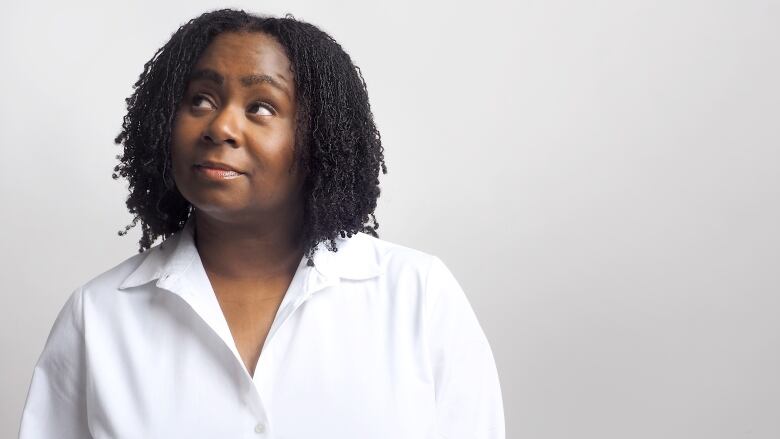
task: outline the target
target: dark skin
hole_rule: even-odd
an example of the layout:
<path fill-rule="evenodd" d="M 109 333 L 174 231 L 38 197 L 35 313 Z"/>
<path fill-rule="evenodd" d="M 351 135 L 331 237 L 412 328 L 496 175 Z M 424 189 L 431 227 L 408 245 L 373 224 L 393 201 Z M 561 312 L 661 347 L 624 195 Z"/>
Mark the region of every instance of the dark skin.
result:
<path fill-rule="evenodd" d="M 289 61 L 282 46 L 273 38 L 263 33 L 229 33 L 216 36 L 193 68 L 193 73 L 206 70 L 208 74 L 192 76 L 175 118 L 171 146 L 172 168 L 177 187 L 194 208 L 197 248 L 247 371 L 252 375 L 270 327 L 304 252 L 295 242 L 303 216 L 302 176 L 297 169 L 288 172 L 294 163 L 293 151 L 295 126 L 295 88 Z M 193 165 L 204 160 L 216 160 L 242 172 L 237 178 L 208 178 Z M 250 75 L 268 75 L 284 89 L 276 88 L 267 79 L 241 80 Z"/>

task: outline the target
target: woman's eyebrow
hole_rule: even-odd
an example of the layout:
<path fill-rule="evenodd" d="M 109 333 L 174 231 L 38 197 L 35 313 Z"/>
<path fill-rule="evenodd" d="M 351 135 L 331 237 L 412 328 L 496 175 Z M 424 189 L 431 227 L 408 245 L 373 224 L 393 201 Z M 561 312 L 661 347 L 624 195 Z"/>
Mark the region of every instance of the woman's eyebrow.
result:
<path fill-rule="evenodd" d="M 286 87 L 270 75 L 262 73 L 257 73 L 241 77 L 240 80 L 241 84 L 246 87 L 265 82 L 282 91 L 290 98 L 290 93 Z M 192 72 L 189 78 L 190 81 L 201 79 L 207 80 L 215 83 L 220 86 L 224 84 L 224 78 L 221 74 L 210 68 L 204 68 L 202 69 L 198 69 Z M 283 80 L 286 80 L 281 75 L 277 75 Z"/>

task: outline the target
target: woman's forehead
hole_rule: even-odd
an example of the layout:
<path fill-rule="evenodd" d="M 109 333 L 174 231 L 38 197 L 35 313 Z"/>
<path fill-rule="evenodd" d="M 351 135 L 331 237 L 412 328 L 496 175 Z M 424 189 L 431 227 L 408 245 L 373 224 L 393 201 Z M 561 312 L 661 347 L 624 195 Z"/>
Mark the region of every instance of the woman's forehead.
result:
<path fill-rule="evenodd" d="M 267 77 L 276 78 L 288 87 L 292 86 L 292 79 L 291 64 L 282 45 L 272 36 L 258 32 L 226 32 L 215 37 L 200 56 L 193 69 L 193 73 L 205 71 L 210 71 L 218 74 L 210 76 L 231 80 L 252 81 L 252 76 L 255 80 Z M 196 79 L 197 73 L 192 79 Z"/>

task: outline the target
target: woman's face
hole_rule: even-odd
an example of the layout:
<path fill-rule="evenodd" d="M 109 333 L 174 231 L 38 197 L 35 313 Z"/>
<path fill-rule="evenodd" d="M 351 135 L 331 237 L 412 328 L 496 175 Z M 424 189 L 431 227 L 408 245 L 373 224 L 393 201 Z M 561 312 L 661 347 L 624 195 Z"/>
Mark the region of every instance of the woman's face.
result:
<path fill-rule="evenodd" d="M 296 167 L 291 175 L 288 171 L 293 163 L 295 124 L 295 92 L 289 61 L 282 47 L 271 35 L 256 33 L 223 33 L 214 38 L 194 67 L 185 94 L 177 111 L 172 134 L 171 153 L 174 179 L 181 194 L 198 210 L 226 221 L 257 218 L 265 214 L 285 211 L 299 203 L 302 180 Z M 198 166 L 205 161 L 219 162 L 241 172 L 226 174 Z"/>

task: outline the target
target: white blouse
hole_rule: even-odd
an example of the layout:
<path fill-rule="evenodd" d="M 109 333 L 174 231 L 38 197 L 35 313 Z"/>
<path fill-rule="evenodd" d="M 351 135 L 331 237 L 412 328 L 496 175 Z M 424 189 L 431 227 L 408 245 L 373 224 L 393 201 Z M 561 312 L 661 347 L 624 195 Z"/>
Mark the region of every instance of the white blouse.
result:
<path fill-rule="evenodd" d="M 246 370 L 193 241 L 193 216 L 182 230 L 147 251 L 132 256 L 73 290 L 57 317 L 34 369 L 20 425 L 19 439 L 142 439 L 162 438 L 351 439 L 504 439 L 504 414 L 497 370 L 489 343 L 462 288 L 439 257 L 361 233 L 337 240 L 338 252 L 332 253 L 321 242 L 313 258 L 317 267 L 308 267 L 304 256 L 283 299 L 265 341 L 253 376 Z"/>

